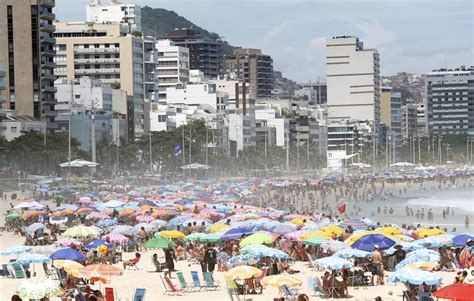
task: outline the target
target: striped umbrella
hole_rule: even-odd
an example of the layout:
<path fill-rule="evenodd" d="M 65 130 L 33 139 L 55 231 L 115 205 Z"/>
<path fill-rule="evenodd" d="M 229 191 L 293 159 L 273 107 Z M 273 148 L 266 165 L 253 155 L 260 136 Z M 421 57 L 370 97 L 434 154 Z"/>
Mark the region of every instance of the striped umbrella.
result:
<path fill-rule="evenodd" d="M 343 226 L 346 228 L 350 226 L 354 229 L 365 229 L 369 226 L 366 223 L 360 220 L 354 219 L 350 220 L 346 220 L 342 223 L 342 227 Z"/>
<path fill-rule="evenodd" d="M 326 238 L 318 236 L 312 238 L 304 240 L 303 243 L 303 244 L 311 246 L 318 246 L 327 242 L 328 240 Z"/>
<path fill-rule="evenodd" d="M 55 242 L 54 244 L 58 246 L 63 246 L 67 247 L 76 246 L 82 246 L 82 242 L 79 241 L 75 239 L 71 238 L 64 238 L 66 239 L 61 239 Z"/>
<path fill-rule="evenodd" d="M 140 215 L 136 217 L 136 219 L 138 222 L 149 223 L 154 220 L 154 218 L 148 215 Z"/>
<path fill-rule="evenodd" d="M 268 276 L 264 277 L 261 282 L 263 286 L 267 286 L 280 287 L 284 285 L 291 286 L 301 286 L 303 282 L 299 279 L 293 276 L 289 275 L 271 275 L 273 276 Z"/>
<path fill-rule="evenodd" d="M 238 266 L 229 270 L 225 275 L 226 279 L 231 279 L 233 280 L 237 278 L 243 279 L 247 279 L 253 277 L 258 277 L 262 274 L 261 270 L 251 266 Z"/>
<path fill-rule="evenodd" d="M 125 236 L 121 234 L 115 233 L 110 233 L 101 237 L 102 239 L 107 240 L 113 243 L 117 243 L 121 244 L 123 243 L 127 243 L 129 239 Z"/>

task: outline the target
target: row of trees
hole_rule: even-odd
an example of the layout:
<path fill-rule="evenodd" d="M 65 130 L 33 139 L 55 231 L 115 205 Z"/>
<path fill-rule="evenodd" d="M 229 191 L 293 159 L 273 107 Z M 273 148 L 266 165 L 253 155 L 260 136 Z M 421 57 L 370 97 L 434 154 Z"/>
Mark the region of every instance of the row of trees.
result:
<path fill-rule="evenodd" d="M 286 169 L 287 163 L 291 170 L 318 169 L 325 166 L 326 158 L 310 145 L 291 146 L 287 153 L 286 148 L 266 145 L 262 141 L 253 147 L 246 148 L 237 155 L 235 151 L 235 143 L 225 149 L 215 147 L 214 141 L 218 139 L 217 134 L 207 127 L 203 120 L 195 120 L 173 131 L 152 133 L 130 143 L 123 141 L 118 145 L 105 139 L 97 142 L 97 162 L 101 164 L 101 172 L 110 175 L 117 171 L 128 171 L 132 173 L 158 172 L 163 173 L 177 173 L 182 171 L 179 167 L 191 163 L 209 164 L 212 174 L 224 173 L 232 174 L 254 170 Z M 38 133 L 28 132 L 10 142 L 0 138 L 0 168 L 14 172 L 20 171 L 32 174 L 50 174 L 59 172 L 59 164 L 68 160 L 68 133 L 52 133 L 45 136 Z M 405 143 L 396 155 L 397 160 L 426 164 L 446 163 L 446 161 L 469 162 L 468 156 L 467 135 L 443 136 L 441 144 L 435 139 L 433 152 L 433 138 L 423 137 L 410 143 Z M 393 163 L 391 150 L 387 152 L 384 145 L 378 145 L 375 158 L 377 166 L 383 166 L 387 163 Z M 91 153 L 80 150 L 80 144 L 76 139 L 72 139 L 71 144 L 72 159 L 91 160 Z M 365 145 L 359 159 L 355 157 L 354 162 L 358 161 L 373 164 L 373 145 Z"/>

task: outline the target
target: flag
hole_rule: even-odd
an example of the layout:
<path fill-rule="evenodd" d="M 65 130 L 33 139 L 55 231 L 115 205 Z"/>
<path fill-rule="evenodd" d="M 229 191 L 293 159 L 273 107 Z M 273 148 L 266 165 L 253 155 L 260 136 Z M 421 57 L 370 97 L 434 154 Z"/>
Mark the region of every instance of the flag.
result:
<path fill-rule="evenodd" d="M 183 152 L 181 144 L 176 144 L 174 150 L 175 148 L 175 157 L 177 157 L 181 155 L 182 155 Z"/>
<path fill-rule="evenodd" d="M 343 214 L 345 212 L 346 208 L 345 204 L 343 203 L 342 203 L 338 206 L 337 210 L 338 210 L 340 214 Z"/>

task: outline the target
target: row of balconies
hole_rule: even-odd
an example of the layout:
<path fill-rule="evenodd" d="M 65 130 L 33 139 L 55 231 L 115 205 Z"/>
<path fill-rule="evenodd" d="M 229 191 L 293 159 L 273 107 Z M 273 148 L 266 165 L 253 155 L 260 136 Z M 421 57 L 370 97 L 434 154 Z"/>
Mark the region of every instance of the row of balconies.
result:
<path fill-rule="evenodd" d="M 40 30 L 46 32 L 53 33 L 55 30 L 55 26 L 51 25 L 53 24 L 44 23 L 40 23 Z"/>
<path fill-rule="evenodd" d="M 120 52 L 120 48 L 80 48 L 76 47 L 75 49 L 74 47 L 74 51 L 78 53 L 118 53 Z"/>
<path fill-rule="evenodd" d="M 119 63 L 121 59 L 117 58 L 90 58 L 88 59 L 76 59 L 73 61 L 77 64 L 92 63 L 94 64 L 97 63 Z"/>
<path fill-rule="evenodd" d="M 40 11 L 40 18 L 43 19 L 53 21 L 55 20 L 55 14 L 53 13 L 48 12 L 44 11 Z"/>
<path fill-rule="evenodd" d="M 45 7 L 51 8 L 55 7 L 55 0 L 40 0 L 39 3 L 40 6 Z"/>
<path fill-rule="evenodd" d="M 56 39 L 48 34 L 44 34 L 44 33 L 40 35 L 40 41 L 43 42 L 54 44 L 56 43 Z"/>
<path fill-rule="evenodd" d="M 120 73 L 120 68 L 102 68 L 100 69 L 76 69 L 75 72 L 77 74 L 107 74 Z"/>

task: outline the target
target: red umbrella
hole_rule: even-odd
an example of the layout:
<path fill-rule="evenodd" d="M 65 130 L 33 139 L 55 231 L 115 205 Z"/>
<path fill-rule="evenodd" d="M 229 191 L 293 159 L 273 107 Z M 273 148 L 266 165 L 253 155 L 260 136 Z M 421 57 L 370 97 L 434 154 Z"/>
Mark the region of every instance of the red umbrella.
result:
<path fill-rule="evenodd" d="M 474 284 L 458 283 L 460 284 L 454 284 L 441 288 L 432 294 L 437 298 L 455 300 L 457 301 L 461 301 L 474 300 Z"/>

